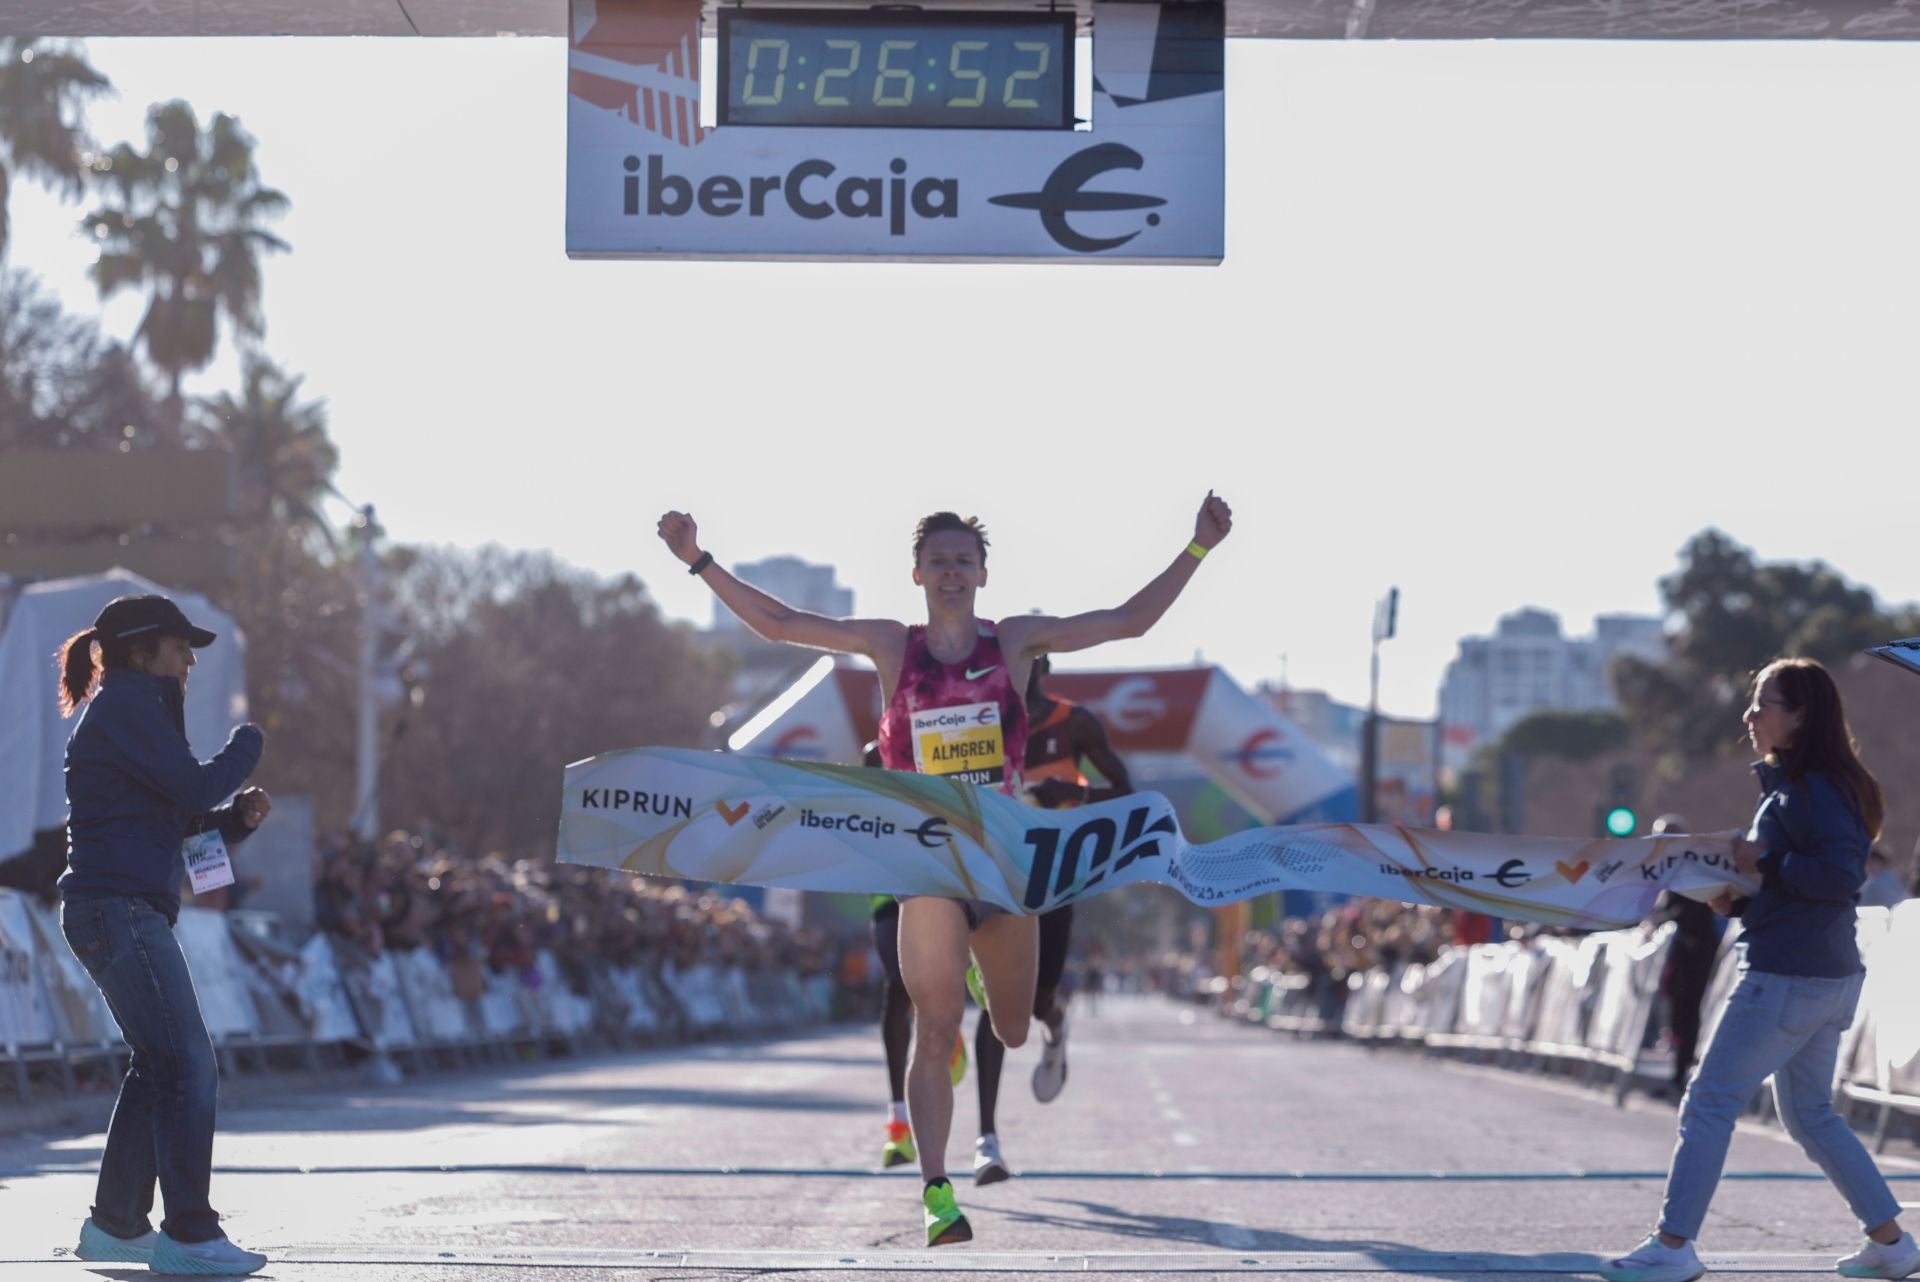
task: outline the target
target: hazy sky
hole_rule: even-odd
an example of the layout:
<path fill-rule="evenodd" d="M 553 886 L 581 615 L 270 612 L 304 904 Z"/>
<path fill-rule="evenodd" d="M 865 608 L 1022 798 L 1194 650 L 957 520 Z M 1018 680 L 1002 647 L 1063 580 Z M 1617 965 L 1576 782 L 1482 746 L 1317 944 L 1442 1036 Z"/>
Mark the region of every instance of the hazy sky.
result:
<path fill-rule="evenodd" d="M 1233 42 L 1229 52 L 1228 255 L 1222 268 L 572 263 L 563 256 L 565 48 L 559 41 L 350 41 L 93 41 L 90 55 L 122 94 L 90 116 L 102 141 L 140 138 L 146 105 L 172 96 L 238 115 L 258 140 L 262 175 L 293 200 L 280 230 L 294 251 L 266 263 L 267 350 L 328 401 L 344 489 L 405 541 L 545 547 L 594 571 L 637 571 L 670 614 L 707 622 L 710 601 L 653 537 L 662 509 L 690 509 L 724 563 L 788 552 L 836 565 L 863 613 L 919 617 L 906 546 L 915 519 L 939 507 L 979 514 L 994 534 L 983 613 L 1065 612 L 1116 604 L 1179 552 L 1209 486 L 1233 502 L 1237 529 L 1152 636 L 1067 660 L 1065 667 L 1220 661 L 1245 683 L 1278 676 L 1364 701 L 1371 603 L 1392 583 L 1403 588 L 1402 633 L 1384 653 L 1383 704 L 1396 714 L 1427 715 L 1456 642 L 1523 604 L 1554 609 L 1578 633 L 1600 612 L 1650 610 L 1685 538 L 1712 523 L 1771 558 L 1824 558 L 1893 599 L 1913 598 L 1916 300 L 1920 295 L 1920 46 Z M 13 261 L 39 270 L 77 310 L 96 311 L 74 207 L 16 187 Z M 132 333 L 140 303 L 126 296 L 103 313 L 114 335 Z M 198 385 L 230 385 L 228 365 Z"/>

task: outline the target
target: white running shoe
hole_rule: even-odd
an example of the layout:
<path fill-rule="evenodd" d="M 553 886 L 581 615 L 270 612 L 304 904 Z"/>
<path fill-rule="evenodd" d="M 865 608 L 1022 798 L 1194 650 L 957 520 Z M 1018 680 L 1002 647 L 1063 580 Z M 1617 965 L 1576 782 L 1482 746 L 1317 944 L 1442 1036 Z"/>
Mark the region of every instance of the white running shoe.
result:
<path fill-rule="evenodd" d="M 162 1274 L 214 1276 L 239 1276 L 254 1273 L 268 1262 L 264 1254 L 243 1250 L 224 1236 L 201 1243 L 180 1243 L 162 1232 L 159 1236 L 148 1265 L 152 1272 Z"/>
<path fill-rule="evenodd" d="M 95 1262 L 148 1263 L 152 1257 L 158 1234 L 150 1229 L 138 1237 L 130 1239 L 121 1238 L 107 1232 L 90 1217 L 84 1220 L 75 1254 L 78 1259 Z"/>
<path fill-rule="evenodd" d="M 1706 1272 L 1690 1240 L 1676 1248 L 1663 1245 L 1657 1232 L 1650 1235 L 1629 1254 L 1612 1260 L 1599 1270 L 1601 1276 L 1609 1282 L 1691 1282 Z"/>
<path fill-rule="evenodd" d="M 1836 1270 L 1841 1276 L 1895 1280 L 1906 1278 L 1920 1268 L 1920 1246 L 1910 1232 L 1904 1232 L 1899 1240 L 1891 1244 L 1881 1244 L 1868 1238 L 1860 1251 L 1836 1261 Z"/>
<path fill-rule="evenodd" d="M 1038 1102 L 1047 1103 L 1058 1097 L 1064 1087 L 1068 1073 L 1066 1046 L 1067 1018 L 1064 1008 L 1060 1008 L 1057 1028 L 1043 1020 L 1040 1024 L 1043 1046 L 1041 1058 L 1032 1073 L 1031 1082 L 1033 1094 Z"/>
<path fill-rule="evenodd" d="M 996 1135 L 982 1135 L 976 1142 L 976 1152 L 973 1165 L 973 1179 L 978 1187 L 1011 1179 L 1012 1174 L 1001 1154 Z"/>

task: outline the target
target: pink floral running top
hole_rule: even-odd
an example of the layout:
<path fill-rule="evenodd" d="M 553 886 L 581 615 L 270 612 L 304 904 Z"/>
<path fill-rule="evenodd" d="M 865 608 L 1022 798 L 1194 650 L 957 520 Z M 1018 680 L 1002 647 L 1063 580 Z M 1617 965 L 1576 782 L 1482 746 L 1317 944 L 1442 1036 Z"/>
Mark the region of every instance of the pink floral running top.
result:
<path fill-rule="evenodd" d="M 886 769 L 949 777 L 1019 795 L 1025 761 L 1028 721 L 1023 692 L 1015 691 L 994 625 L 980 622 L 975 647 L 963 661 L 942 664 L 928 649 L 925 625 L 910 626 L 900 676 L 890 702 L 881 719 L 879 738 L 880 761 Z"/>

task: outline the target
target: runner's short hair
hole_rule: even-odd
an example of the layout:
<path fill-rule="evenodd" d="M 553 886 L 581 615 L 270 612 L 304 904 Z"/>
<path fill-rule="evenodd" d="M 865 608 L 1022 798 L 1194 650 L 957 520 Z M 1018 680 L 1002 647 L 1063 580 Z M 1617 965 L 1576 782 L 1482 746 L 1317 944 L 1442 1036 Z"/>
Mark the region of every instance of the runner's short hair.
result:
<path fill-rule="evenodd" d="M 984 568 L 989 542 L 986 528 L 976 516 L 963 518 L 951 511 L 941 511 L 922 518 L 916 526 L 912 546 L 914 560 L 917 565 L 923 546 L 930 536 L 943 532 L 960 531 L 971 534 L 977 542 L 982 564 Z"/>

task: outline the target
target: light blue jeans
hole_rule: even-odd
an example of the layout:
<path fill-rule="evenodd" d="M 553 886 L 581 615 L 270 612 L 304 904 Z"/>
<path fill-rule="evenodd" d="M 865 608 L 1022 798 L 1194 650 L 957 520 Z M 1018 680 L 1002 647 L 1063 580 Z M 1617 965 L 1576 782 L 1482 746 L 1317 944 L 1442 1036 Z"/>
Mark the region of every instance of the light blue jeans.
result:
<path fill-rule="evenodd" d="M 1866 1230 L 1896 1218 L 1900 1206 L 1862 1143 L 1833 1107 L 1833 1088 L 1840 1039 L 1852 1020 L 1864 977 L 1810 978 L 1743 970 L 1683 1103 L 1678 1141 L 1673 1155 L 1660 1225 L 1661 1231 L 1690 1240 L 1697 1237 L 1721 1175 L 1736 1119 L 1767 1076 L 1773 1078 L 1777 1112 L 1788 1132 L 1833 1183 Z"/>

